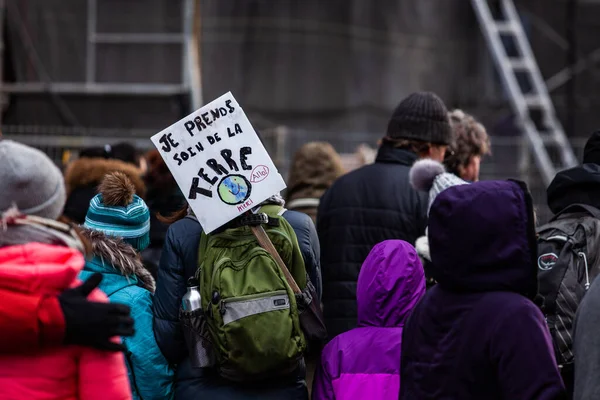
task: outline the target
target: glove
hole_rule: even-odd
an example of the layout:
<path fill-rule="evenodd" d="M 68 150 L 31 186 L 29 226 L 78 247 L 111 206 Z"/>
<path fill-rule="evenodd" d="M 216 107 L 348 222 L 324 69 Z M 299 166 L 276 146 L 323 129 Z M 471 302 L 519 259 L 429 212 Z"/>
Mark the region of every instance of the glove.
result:
<path fill-rule="evenodd" d="M 133 320 L 130 316 L 130 308 L 124 304 L 95 302 L 87 300 L 87 296 L 98 286 L 102 279 L 102 274 L 96 273 L 79 286 L 66 290 L 57 297 L 64 315 L 66 328 L 64 344 L 81 345 L 109 351 L 125 351 L 125 346 L 120 343 L 115 343 L 110 339 L 116 336 L 130 336 L 134 335 Z"/>

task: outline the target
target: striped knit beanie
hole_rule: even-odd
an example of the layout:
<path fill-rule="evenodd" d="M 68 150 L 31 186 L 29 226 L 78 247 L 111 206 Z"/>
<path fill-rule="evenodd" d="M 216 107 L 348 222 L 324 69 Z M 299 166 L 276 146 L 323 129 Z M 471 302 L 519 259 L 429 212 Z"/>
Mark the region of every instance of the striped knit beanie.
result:
<path fill-rule="evenodd" d="M 146 204 L 139 196 L 135 195 L 135 187 L 126 175 L 121 172 L 113 172 L 105 176 L 99 187 L 99 194 L 92 199 L 86 216 L 84 226 L 102 232 L 108 236 L 118 237 L 130 244 L 138 251 L 142 251 L 149 246 L 150 213 Z"/>

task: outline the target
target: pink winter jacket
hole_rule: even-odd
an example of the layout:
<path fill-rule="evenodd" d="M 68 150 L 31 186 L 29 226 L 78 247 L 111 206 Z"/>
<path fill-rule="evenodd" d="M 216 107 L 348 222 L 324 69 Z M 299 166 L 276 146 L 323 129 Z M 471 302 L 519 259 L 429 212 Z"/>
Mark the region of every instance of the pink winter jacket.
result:
<path fill-rule="evenodd" d="M 93 400 L 108 399 L 113 400 L 132 399 L 123 355 L 120 353 L 104 352 L 76 346 L 62 346 L 27 355 L 0 355 L 0 399 L 57 400 L 73 400 L 78 399 Z M 36 243 L 8 247 L 0 249 L 0 289 L 27 294 L 57 295 L 65 289 L 77 285 L 76 277 L 83 267 L 84 259 L 80 253 L 69 248 Z M 89 297 L 94 300 L 107 301 L 106 296 L 96 289 Z M 20 304 L 13 304 L 15 308 Z"/>

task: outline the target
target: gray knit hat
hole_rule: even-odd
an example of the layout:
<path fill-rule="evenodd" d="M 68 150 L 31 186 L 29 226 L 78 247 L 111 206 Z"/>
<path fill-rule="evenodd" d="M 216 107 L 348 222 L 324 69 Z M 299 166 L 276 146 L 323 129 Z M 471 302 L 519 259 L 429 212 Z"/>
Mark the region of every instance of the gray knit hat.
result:
<path fill-rule="evenodd" d="M 443 191 L 450 187 L 469 183 L 451 173 L 446 172 L 445 168 L 441 162 L 429 159 L 423 159 L 416 162 L 411 168 L 409 175 L 410 182 L 414 189 L 420 191 L 429 192 L 428 213 L 436 197 Z"/>
<path fill-rule="evenodd" d="M 0 212 L 4 211 L 15 205 L 23 214 L 34 215 L 50 219 L 57 219 L 61 214 L 66 201 L 66 191 L 62 174 L 58 167 L 42 152 L 31 147 L 9 140 L 0 140 Z"/>
<path fill-rule="evenodd" d="M 387 139 L 399 139 L 418 140 L 423 142 L 444 145 L 448 145 L 452 143 L 452 131 L 448 115 L 447 109 L 443 101 L 436 94 L 429 92 L 418 92 L 410 95 L 399 104 L 394 111 L 387 128 Z"/>

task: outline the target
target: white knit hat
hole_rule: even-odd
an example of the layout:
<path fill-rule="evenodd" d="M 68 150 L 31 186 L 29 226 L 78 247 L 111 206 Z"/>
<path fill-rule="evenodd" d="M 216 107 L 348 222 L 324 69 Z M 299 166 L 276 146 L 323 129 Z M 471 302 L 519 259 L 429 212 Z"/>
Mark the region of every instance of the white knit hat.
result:
<path fill-rule="evenodd" d="M 9 140 L 0 140 L 0 213 L 15 205 L 23 214 L 34 215 L 55 220 L 61 215 L 66 201 L 66 193 L 64 181 L 61 171 L 44 153 L 34 148 Z"/>
<path fill-rule="evenodd" d="M 409 173 L 409 180 L 414 189 L 422 192 L 429 191 L 429 196 L 428 213 L 437 195 L 448 188 L 457 185 L 467 184 L 469 183 L 453 174 L 446 172 L 445 168 L 442 163 L 431 159 L 423 159 L 416 162 L 412 167 Z"/>

